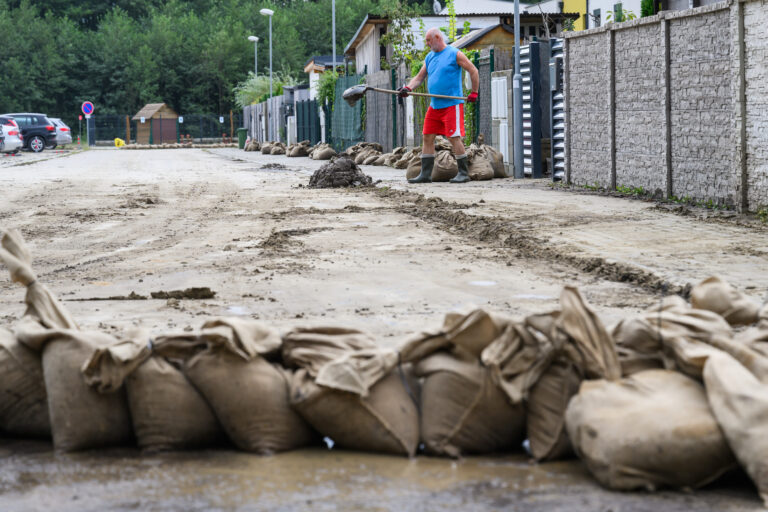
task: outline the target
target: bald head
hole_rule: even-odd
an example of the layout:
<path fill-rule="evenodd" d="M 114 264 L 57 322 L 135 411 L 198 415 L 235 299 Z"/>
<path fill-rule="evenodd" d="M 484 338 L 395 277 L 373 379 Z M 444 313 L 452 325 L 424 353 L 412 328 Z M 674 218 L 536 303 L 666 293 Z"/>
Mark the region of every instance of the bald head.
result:
<path fill-rule="evenodd" d="M 438 52 L 443 50 L 446 46 L 443 34 L 438 28 L 430 28 L 426 33 L 425 38 L 425 42 L 428 47 L 433 51 Z"/>

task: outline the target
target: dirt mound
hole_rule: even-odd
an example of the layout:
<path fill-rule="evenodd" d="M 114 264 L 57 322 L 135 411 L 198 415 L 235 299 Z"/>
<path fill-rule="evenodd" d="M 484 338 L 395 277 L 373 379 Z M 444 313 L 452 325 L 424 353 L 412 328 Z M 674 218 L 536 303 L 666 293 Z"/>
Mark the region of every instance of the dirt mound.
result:
<path fill-rule="evenodd" d="M 280 163 L 279 163 L 272 162 L 274 163 L 268 163 L 261 166 L 261 170 L 285 170 L 289 168 L 284 165 Z"/>
<path fill-rule="evenodd" d="M 337 158 L 319 168 L 310 178 L 309 187 L 314 188 L 331 188 L 361 186 L 368 186 L 373 184 L 372 178 L 362 173 L 354 161 L 348 158 Z"/>

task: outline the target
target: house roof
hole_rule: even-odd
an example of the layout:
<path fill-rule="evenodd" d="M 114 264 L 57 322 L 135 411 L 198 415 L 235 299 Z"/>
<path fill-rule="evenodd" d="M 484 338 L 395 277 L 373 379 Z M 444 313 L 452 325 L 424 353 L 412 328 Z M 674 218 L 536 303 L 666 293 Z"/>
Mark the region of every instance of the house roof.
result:
<path fill-rule="evenodd" d="M 146 118 L 152 118 L 157 112 L 165 107 L 172 112 L 174 111 L 164 103 L 152 103 L 150 104 L 146 104 L 137 114 L 133 116 L 132 120 L 138 120 L 143 117 Z"/>
<path fill-rule="evenodd" d="M 454 0 L 454 9 L 456 15 L 476 14 L 502 14 L 512 12 L 514 8 L 514 2 L 510 0 Z M 439 14 L 448 16 L 448 8 L 445 4 Z M 535 2 L 520 1 L 521 5 L 529 4 Z"/>
<path fill-rule="evenodd" d="M 344 50 L 344 55 L 354 55 L 354 50 L 371 31 L 375 25 L 382 24 L 389 24 L 389 19 L 378 15 L 368 14 L 361 24 L 356 32 Z"/>
<path fill-rule="evenodd" d="M 304 71 L 308 73 L 313 71 L 320 72 L 334 68 L 333 63 L 333 55 L 323 55 L 321 56 L 313 56 L 308 59 L 304 67 Z M 336 68 L 344 65 L 343 55 L 336 55 Z"/>
<path fill-rule="evenodd" d="M 514 35 L 514 28 L 504 24 L 498 24 L 480 29 L 473 30 L 451 43 L 450 45 L 460 49 L 471 45 L 481 39 L 484 35 L 501 26 L 505 30 Z"/>

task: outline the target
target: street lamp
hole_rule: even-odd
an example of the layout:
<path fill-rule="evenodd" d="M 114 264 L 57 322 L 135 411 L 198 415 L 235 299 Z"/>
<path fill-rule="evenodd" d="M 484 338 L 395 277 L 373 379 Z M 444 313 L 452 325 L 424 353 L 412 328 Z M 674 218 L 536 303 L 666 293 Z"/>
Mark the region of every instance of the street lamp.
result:
<path fill-rule="evenodd" d="M 259 75 L 258 74 L 258 50 L 257 50 L 259 38 L 256 36 L 250 36 L 249 35 L 248 40 L 254 42 L 255 46 L 255 62 L 254 66 L 255 76 Z"/>
<path fill-rule="evenodd" d="M 332 0 L 332 59 L 332 63 L 334 74 L 336 71 L 336 37 L 335 14 L 335 0 Z"/>
<path fill-rule="evenodd" d="M 272 65 L 272 18 L 274 11 L 270 9 L 264 8 L 260 10 L 261 14 L 269 17 L 269 59 L 270 81 L 270 101 L 271 101 L 273 90 Z M 268 110 L 267 115 L 267 119 L 269 123 L 269 100 L 267 106 Z M 269 130 L 270 126 L 268 126 L 267 133 L 269 136 Z"/>

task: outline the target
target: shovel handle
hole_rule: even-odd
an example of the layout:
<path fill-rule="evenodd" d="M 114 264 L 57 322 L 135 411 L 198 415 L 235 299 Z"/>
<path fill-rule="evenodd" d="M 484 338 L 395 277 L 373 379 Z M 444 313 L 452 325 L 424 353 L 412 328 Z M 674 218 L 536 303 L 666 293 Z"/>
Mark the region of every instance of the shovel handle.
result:
<path fill-rule="evenodd" d="M 413 92 L 409 92 L 408 95 L 413 96 L 424 97 L 428 97 L 448 99 L 453 99 L 466 100 L 468 97 L 458 96 L 441 95 L 435 94 L 423 93 Z M 372 87 L 370 87 L 369 90 L 373 90 L 379 92 L 394 94 L 399 94 L 399 92 L 395 90 L 384 89 Z"/>

